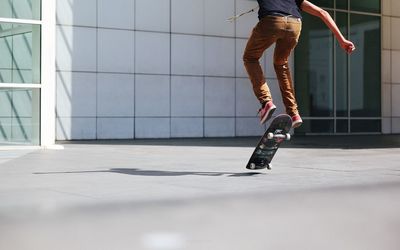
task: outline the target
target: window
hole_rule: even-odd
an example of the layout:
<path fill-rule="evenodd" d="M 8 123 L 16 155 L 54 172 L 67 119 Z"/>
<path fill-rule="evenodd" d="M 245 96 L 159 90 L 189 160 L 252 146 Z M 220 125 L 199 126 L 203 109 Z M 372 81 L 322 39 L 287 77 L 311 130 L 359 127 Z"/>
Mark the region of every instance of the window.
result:
<path fill-rule="evenodd" d="M 321 0 L 312 2 L 325 8 L 335 20 L 342 33 L 355 43 L 357 49 L 350 57 L 345 53 L 324 23 L 319 19 L 305 13 L 303 17 L 303 31 L 298 45 L 295 52 L 295 86 L 300 112 L 305 121 L 303 126 L 296 130 L 296 133 L 315 133 L 319 134 L 350 133 L 381 133 L 381 34 L 381 18 L 379 14 L 380 10 L 380 0 L 367 1 L 345 0 L 325 1 Z"/>
<path fill-rule="evenodd" d="M 40 104 L 41 82 L 41 34 L 40 7 L 41 1 L 35 0 L 9 0 L 0 2 L 0 108 L 0 144 L 23 144 L 36 145 L 40 144 Z"/>

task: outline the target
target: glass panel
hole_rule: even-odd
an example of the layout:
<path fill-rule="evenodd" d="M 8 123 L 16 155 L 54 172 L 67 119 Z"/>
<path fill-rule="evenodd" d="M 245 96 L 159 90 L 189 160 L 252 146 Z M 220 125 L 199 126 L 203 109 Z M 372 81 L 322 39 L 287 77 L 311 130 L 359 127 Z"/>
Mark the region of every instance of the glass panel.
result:
<path fill-rule="evenodd" d="M 0 0 L 0 17 L 7 18 L 29 19 L 40 20 L 40 16 L 41 2 L 40 0 Z"/>
<path fill-rule="evenodd" d="M 0 85 L 3 83 L 40 83 L 40 25 L 20 24 L 0 23 Z"/>
<path fill-rule="evenodd" d="M 348 0 L 336 0 L 336 8 L 346 10 L 348 10 Z"/>
<path fill-rule="evenodd" d="M 349 123 L 348 125 L 348 120 L 337 120 L 336 123 L 336 131 L 339 133 L 346 133 L 350 132 L 348 131 Z"/>
<path fill-rule="evenodd" d="M 350 58 L 351 63 L 350 67 L 351 83 L 351 93 L 350 97 L 351 109 L 351 116 L 360 117 L 381 117 L 381 47 L 380 24 L 380 17 L 361 15 L 355 14 L 351 14 L 351 24 L 350 29 L 351 39 L 355 44 L 357 49 Z"/>
<path fill-rule="evenodd" d="M 310 15 L 305 15 L 303 29 L 301 38 L 296 50 L 295 57 L 296 94 L 300 111 L 303 116 L 320 117 L 326 117 L 333 116 L 333 36 L 325 24 L 320 19 Z"/>
<path fill-rule="evenodd" d="M 350 9 L 354 11 L 372 12 L 376 13 L 380 13 L 381 9 L 380 7 L 381 5 L 380 0 L 351 0 L 350 3 Z M 397 1 L 399 0 L 394 0 Z"/>
<path fill-rule="evenodd" d="M 324 7 L 333 8 L 333 2 L 335 1 L 331 0 L 312 0 L 312 3 L 320 7 Z"/>
<path fill-rule="evenodd" d="M 348 117 L 348 58 L 346 52 L 341 48 L 339 43 L 335 39 L 336 51 L 336 115 L 339 117 Z M 345 37 L 349 36 L 348 35 L 347 25 L 348 23 L 348 14 L 344 13 L 336 12 L 336 22 L 340 30 Z"/>
<path fill-rule="evenodd" d="M 39 145 L 39 131 L 40 89 L 35 89 L 31 90 L 25 89 L 0 89 L 0 103 L 2 104 L 0 107 L 0 144 L 28 144 Z"/>
<path fill-rule="evenodd" d="M 381 132 L 381 120 L 352 120 L 351 123 L 351 132 L 359 132 L 366 133 L 377 132 Z"/>
<path fill-rule="evenodd" d="M 298 128 L 295 130 L 296 134 L 315 133 L 333 133 L 334 131 L 334 121 L 332 120 L 303 120 L 303 125 Z"/>

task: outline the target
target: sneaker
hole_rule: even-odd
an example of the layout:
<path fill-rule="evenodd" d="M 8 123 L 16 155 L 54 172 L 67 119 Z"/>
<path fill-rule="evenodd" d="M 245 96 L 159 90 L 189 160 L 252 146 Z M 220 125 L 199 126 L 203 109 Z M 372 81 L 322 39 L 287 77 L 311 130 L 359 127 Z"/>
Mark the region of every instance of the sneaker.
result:
<path fill-rule="evenodd" d="M 276 106 L 271 102 L 273 101 L 268 101 L 270 102 L 265 103 L 263 107 L 258 111 L 258 113 L 260 116 L 260 124 L 264 124 L 267 121 L 272 117 L 272 115 L 276 109 Z"/>
<path fill-rule="evenodd" d="M 296 114 L 298 115 L 295 115 L 291 117 L 292 119 L 292 128 L 297 128 L 301 126 L 303 122 L 300 116 L 301 115 Z"/>

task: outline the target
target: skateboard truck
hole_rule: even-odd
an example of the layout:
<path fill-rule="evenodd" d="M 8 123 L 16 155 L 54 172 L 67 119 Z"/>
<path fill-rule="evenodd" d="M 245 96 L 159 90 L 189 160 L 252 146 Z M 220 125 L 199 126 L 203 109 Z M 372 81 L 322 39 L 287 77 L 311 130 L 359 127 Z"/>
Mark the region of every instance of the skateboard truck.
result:
<path fill-rule="evenodd" d="M 279 134 L 269 133 L 268 132 L 267 137 L 269 140 L 276 139 L 283 139 L 287 141 L 289 141 L 291 139 L 291 135 L 289 133 L 283 134 Z"/>

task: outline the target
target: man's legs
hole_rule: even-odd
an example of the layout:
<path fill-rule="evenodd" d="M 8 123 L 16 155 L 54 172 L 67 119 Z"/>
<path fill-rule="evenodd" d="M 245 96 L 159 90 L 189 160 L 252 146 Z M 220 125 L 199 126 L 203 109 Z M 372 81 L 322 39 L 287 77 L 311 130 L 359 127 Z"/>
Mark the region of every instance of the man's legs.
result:
<path fill-rule="evenodd" d="M 270 33 L 272 32 L 266 32 L 262 30 L 261 20 L 255 28 L 254 28 L 246 46 L 243 57 L 244 64 L 252 84 L 254 93 L 261 104 L 272 101 L 272 97 L 268 86 L 265 79 L 262 69 L 260 65 L 259 60 L 262 56 L 265 50 L 273 44 L 276 40 L 275 36 Z"/>
<path fill-rule="evenodd" d="M 277 40 L 275 49 L 274 54 L 274 68 L 276 73 L 280 88 L 284 105 L 285 105 L 287 114 L 292 117 L 299 114 L 293 86 L 293 83 L 288 63 L 288 58 L 291 52 L 295 47 L 297 43 L 299 36 L 301 27 L 301 23 L 297 25 L 292 25 L 291 26 L 289 22 L 290 27 L 285 36 Z"/>

